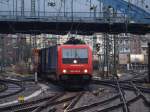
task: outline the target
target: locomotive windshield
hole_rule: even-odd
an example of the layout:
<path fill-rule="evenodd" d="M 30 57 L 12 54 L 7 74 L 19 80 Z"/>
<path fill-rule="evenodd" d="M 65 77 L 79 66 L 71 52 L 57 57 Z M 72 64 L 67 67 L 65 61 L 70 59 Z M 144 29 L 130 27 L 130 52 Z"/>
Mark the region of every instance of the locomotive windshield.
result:
<path fill-rule="evenodd" d="M 62 51 L 62 56 L 64 65 L 65 64 L 69 64 L 73 63 L 74 60 L 78 61 L 76 62 L 79 63 L 88 63 L 88 49 L 86 48 L 77 48 L 79 49 L 75 48 L 66 48 L 65 50 L 65 47 Z"/>

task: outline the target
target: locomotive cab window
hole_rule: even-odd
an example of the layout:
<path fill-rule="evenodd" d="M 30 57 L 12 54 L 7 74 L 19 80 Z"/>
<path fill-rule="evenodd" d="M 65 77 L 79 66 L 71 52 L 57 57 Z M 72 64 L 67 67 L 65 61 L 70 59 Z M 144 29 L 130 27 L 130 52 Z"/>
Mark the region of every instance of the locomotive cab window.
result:
<path fill-rule="evenodd" d="M 88 63 L 88 49 L 86 48 L 63 48 L 62 51 L 62 59 L 64 64 L 72 64 L 70 63 L 75 64 L 80 63 L 81 64 Z"/>

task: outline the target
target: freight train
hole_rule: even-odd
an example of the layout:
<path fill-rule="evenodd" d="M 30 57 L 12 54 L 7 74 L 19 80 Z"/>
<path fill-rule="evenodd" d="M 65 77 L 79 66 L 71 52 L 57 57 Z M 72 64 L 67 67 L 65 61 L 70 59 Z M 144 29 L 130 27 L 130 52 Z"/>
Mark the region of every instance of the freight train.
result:
<path fill-rule="evenodd" d="M 46 48 L 38 50 L 35 54 L 35 59 L 37 63 L 37 71 L 39 76 L 46 77 L 48 78 L 54 75 L 57 80 L 58 81 L 65 85 L 87 85 L 90 81 L 92 77 L 93 68 L 92 61 L 92 51 L 90 47 L 88 45 L 84 44 L 75 44 L 77 43 L 70 44 L 69 42 L 65 42 L 67 43 L 63 45 L 53 46 Z"/>

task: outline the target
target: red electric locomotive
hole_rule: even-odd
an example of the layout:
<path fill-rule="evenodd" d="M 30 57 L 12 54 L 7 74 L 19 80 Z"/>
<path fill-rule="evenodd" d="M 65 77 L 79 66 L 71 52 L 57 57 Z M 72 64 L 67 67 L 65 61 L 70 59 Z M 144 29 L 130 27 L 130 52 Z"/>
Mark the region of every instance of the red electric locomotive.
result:
<path fill-rule="evenodd" d="M 81 85 L 89 83 L 89 82 L 91 79 L 93 70 L 92 59 L 92 51 L 90 47 L 88 45 L 84 44 L 79 44 L 75 45 L 71 44 L 67 44 L 65 45 L 53 46 L 39 50 L 39 55 L 38 70 L 38 74 L 43 77 L 50 77 L 53 75 L 55 75 L 57 80 L 63 83 L 63 84 L 72 85 Z"/>
<path fill-rule="evenodd" d="M 92 52 L 91 48 L 87 45 L 62 45 L 58 47 L 58 63 L 57 76 L 59 80 L 63 81 L 63 83 L 81 83 L 79 84 L 89 82 L 92 76 L 93 67 L 92 64 Z"/>

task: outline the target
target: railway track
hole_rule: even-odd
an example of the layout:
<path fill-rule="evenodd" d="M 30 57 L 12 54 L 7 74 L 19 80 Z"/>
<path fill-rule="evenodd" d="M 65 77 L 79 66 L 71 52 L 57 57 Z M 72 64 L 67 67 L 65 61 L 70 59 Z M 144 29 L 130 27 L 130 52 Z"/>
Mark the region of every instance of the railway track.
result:
<path fill-rule="evenodd" d="M 82 106 L 77 108 L 74 108 L 67 111 L 69 112 L 74 112 L 85 111 L 98 106 L 101 106 L 107 103 L 107 104 L 110 103 L 115 100 L 119 98 L 119 94 L 114 95 L 116 96 L 112 96 L 112 97 L 102 101 L 97 102 L 87 105 Z"/>
<path fill-rule="evenodd" d="M 61 91 L 51 96 L 40 98 L 41 99 L 38 98 L 35 100 L 14 105 L 5 107 L 1 107 L 0 110 L 4 111 L 23 112 L 48 112 L 46 111 L 53 112 L 102 112 L 117 111 L 119 108 L 119 110 L 124 112 L 128 112 L 133 111 L 130 109 L 131 105 L 140 100 L 143 100 L 146 107 L 147 106 L 149 108 L 150 103 L 145 96 L 144 93 L 150 93 L 150 89 L 149 88 L 145 88 L 141 86 L 136 84 L 133 79 L 126 81 L 121 81 L 116 78 L 113 78 L 113 80 L 102 80 L 104 81 L 98 80 L 93 80 L 92 84 L 101 85 L 111 88 L 115 90 L 113 95 L 111 97 L 107 98 L 84 105 L 82 105 L 83 97 L 86 96 L 87 93 L 92 95 L 91 91 L 76 92 L 74 95 L 70 95 L 71 92 Z M 134 95 L 131 97 L 129 97 L 128 92 L 129 91 Z M 66 104 L 64 108 L 63 109 L 59 109 L 65 105 L 63 104 Z M 95 99 L 97 98 L 99 97 L 95 97 Z"/>
<path fill-rule="evenodd" d="M 129 112 L 129 111 L 127 104 L 128 106 L 127 102 L 128 103 L 125 98 L 122 88 L 121 88 L 119 83 L 116 79 L 116 84 L 118 85 L 115 85 L 116 90 L 117 88 L 118 93 L 115 95 L 105 100 L 93 103 L 89 105 L 85 105 L 80 107 L 69 110 L 68 112 L 75 112 L 86 111 L 84 112 L 91 110 L 92 108 L 94 109 L 95 107 L 100 108 L 102 108 L 104 109 L 98 111 L 100 111 L 105 112 L 103 111 L 107 111 L 118 108 L 123 107 L 123 111 L 125 112 Z M 121 101 L 120 103 L 115 105 L 111 106 L 106 107 L 106 105 L 106 104 L 108 105 L 116 101 L 118 99 L 122 100 Z M 107 108 L 103 108 L 104 107 L 105 107 Z"/>
<path fill-rule="evenodd" d="M 119 80 L 115 78 L 116 80 L 117 85 L 120 96 L 120 99 L 123 104 L 123 111 L 125 112 L 129 112 L 129 110 L 125 96 L 124 90 L 122 89 L 118 81 Z"/>
<path fill-rule="evenodd" d="M 55 96 L 48 96 L 46 97 L 40 98 L 36 100 L 34 100 L 27 102 L 22 103 L 9 106 L 8 106 L 1 108 L 0 109 L 1 110 L 6 111 L 13 110 L 15 112 L 24 112 L 31 111 L 37 108 L 38 106 L 39 108 L 40 103 L 44 102 L 52 98 L 53 97 Z"/>
<path fill-rule="evenodd" d="M 107 112 L 120 108 L 124 107 L 125 103 L 124 105 L 124 102 L 121 102 L 112 106 L 109 106 L 105 108 L 94 111 L 92 112 Z M 126 104 L 127 106 L 131 104 L 132 103 L 133 103 L 139 99 L 139 96 L 137 96 L 127 101 Z M 127 111 L 129 110 L 124 110 Z"/>
<path fill-rule="evenodd" d="M 113 80 L 103 80 L 105 81 L 99 80 L 93 80 L 92 82 L 93 84 L 97 84 L 109 86 L 115 88 L 116 88 L 116 82 Z M 120 85 L 122 89 L 126 89 L 134 91 L 135 90 L 130 83 L 132 81 L 119 81 Z M 146 93 L 150 93 L 150 89 L 142 86 L 136 85 L 137 88 L 141 90 L 139 91 Z M 134 82 L 133 80 L 132 82 Z"/>
<path fill-rule="evenodd" d="M 104 109 L 101 109 L 97 111 L 92 111 L 95 112 L 101 112 L 114 110 L 114 109 L 122 107 L 124 108 L 123 111 L 126 112 L 130 112 L 129 108 L 129 104 L 131 104 L 141 99 L 143 99 L 145 103 L 143 104 L 147 104 L 144 106 L 147 106 L 149 109 L 150 102 L 148 101 L 143 93 L 143 92 L 146 93 L 150 93 L 150 89 L 149 88 L 145 88 L 140 86 L 137 86 L 136 83 L 135 85 L 131 79 L 129 83 L 129 80 L 127 83 L 126 81 L 124 82 L 121 81 L 120 83 L 117 79 L 116 81 L 117 81 L 116 85 L 114 81 L 109 81 L 111 82 L 107 81 L 106 82 L 104 81 L 97 81 L 97 83 L 106 85 L 116 88 L 117 85 L 119 89 L 119 93 L 121 94 L 122 103 L 120 103 L 116 105 L 108 107 Z M 125 96 L 123 90 L 126 91 L 124 90 L 129 90 L 135 93 L 137 94 L 132 98 L 130 99 L 125 99 Z M 127 98 L 127 95 L 126 96 Z"/>
<path fill-rule="evenodd" d="M 0 83 L 0 93 L 4 92 L 8 87 L 5 83 L 1 82 Z"/>
<path fill-rule="evenodd" d="M 73 109 L 77 103 L 78 103 L 81 98 L 85 93 L 86 92 L 80 92 L 71 102 L 65 109 L 64 111 L 67 112 L 69 112 L 69 110 Z"/>
<path fill-rule="evenodd" d="M 140 82 L 144 82 L 146 77 L 148 76 L 147 71 L 143 72 L 132 71 L 128 71 L 127 73 L 126 71 L 126 74 L 130 74 L 128 78 L 122 79 L 120 80 L 124 82 L 127 81 Z"/>
<path fill-rule="evenodd" d="M 64 103 L 70 101 L 76 97 L 76 95 L 73 95 L 65 98 L 59 99 L 65 95 L 65 93 L 59 93 L 61 94 L 56 94 L 52 96 L 45 97 L 35 100 L 32 101 L 19 104 L 11 105 L 13 106 L 8 106 L 0 108 L 0 110 L 6 111 L 10 111 L 10 110 L 14 112 L 29 112 L 27 111 L 32 112 L 43 112 L 41 111 L 49 106 L 56 106 L 56 105 Z"/>
<path fill-rule="evenodd" d="M 143 100 L 144 100 L 145 104 L 150 105 L 150 103 L 147 99 L 143 93 L 138 87 L 137 85 L 136 87 L 136 83 L 135 85 L 132 81 L 130 82 L 134 89 L 135 89 L 135 93 L 138 95 L 140 95 Z"/>
<path fill-rule="evenodd" d="M 33 112 L 41 112 L 41 111 L 49 106 L 51 106 L 58 98 L 62 97 L 65 93 L 61 93 L 61 94 L 56 95 L 47 101 L 43 103 L 43 104 L 38 107 L 36 107 L 38 108 L 32 111 Z"/>
<path fill-rule="evenodd" d="M 136 86 L 135 88 L 135 84 L 131 83 L 129 84 L 132 84 L 132 91 L 136 93 L 139 92 L 134 97 L 130 99 L 127 99 L 126 100 L 124 91 L 127 89 L 123 88 L 123 85 L 121 84 L 116 80 L 116 83 L 112 83 L 113 87 L 118 91 L 118 93 L 111 97 L 102 101 L 92 103 L 92 104 L 87 105 L 83 105 L 80 107 L 75 107 L 76 104 L 80 102 L 80 100 L 85 93 L 86 95 L 86 92 L 79 92 L 79 93 L 72 96 L 65 98 L 61 98 L 66 95 L 65 93 L 57 94 L 56 95 L 45 98 L 43 98 L 40 100 L 33 101 L 31 102 L 27 102 L 19 105 L 15 105 L 10 107 L 6 107 L 2 109 L 2 107 L 0 110 L 13 110 L 13 112 L 42 112 L 47 108 L 49 108 L 49 111 L 52 112 L 58 112 L 59 105 L 63 105 L 64 103 L 69 102 L 67 106 L 62 112 L 64 111 L 65 112 L 86 112 L 94 108 L 97 108 L 97 110 L 92 111 L 95 112 L 99 112 L 110 111 L 122 108 L 124 112 L 129 112 L 129 110 L 128 106 L 133 103 L 137 101 L 142 98 L 142 91 L 140 91 Z M 120 99 L 120 102 L 118 103 L 114 103 L 114 105 L 108 105 L 111 104 L 116 100 Z M 110 84 L 106 86 L 110 86 Z"/>
<path fill-rule="evenodd" d="M 0 99 L 3 99 L 7 97 L 15 95 L 25 90 L 25 89 L 21 83 L 15 81 L 9 80 L 0 80 L 0 81 L 5 87 L 5 89 L 4 90 L 0 92 Z"/>

